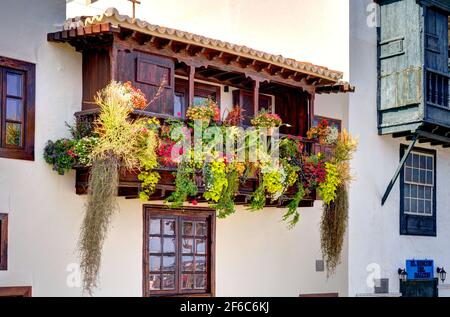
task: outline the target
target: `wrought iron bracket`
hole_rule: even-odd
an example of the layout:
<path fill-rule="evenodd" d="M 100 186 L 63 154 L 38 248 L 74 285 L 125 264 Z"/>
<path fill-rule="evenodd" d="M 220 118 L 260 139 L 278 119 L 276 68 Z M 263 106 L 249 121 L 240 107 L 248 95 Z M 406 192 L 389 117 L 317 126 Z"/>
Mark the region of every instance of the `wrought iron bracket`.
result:
<path fill-rule="evenodd" d="M 401 171 L 403 168 L 405 164 L 407 159 L 415 145 L 419 136 L 418 133 L 415 133 L 412 138 L 411 144 L 409 146 L 405 152 L 394 175 L 389 184 L 383 196 L 381 203 L 383 207 L 388 198 L 393 187 L 399 176 Z"/>

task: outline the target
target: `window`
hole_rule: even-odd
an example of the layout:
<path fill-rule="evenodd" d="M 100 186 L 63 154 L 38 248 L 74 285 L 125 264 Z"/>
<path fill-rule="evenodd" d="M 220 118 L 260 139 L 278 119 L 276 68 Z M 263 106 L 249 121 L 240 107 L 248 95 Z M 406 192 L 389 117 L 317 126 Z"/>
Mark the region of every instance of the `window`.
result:
<path fill-rule="evenodd" d="M 242 124 L 245 126 L 251 126 L 251 120 L 255 117 L 254 100 L 254 96 L 253 91 L 239 90 L 233 90 L 233 105 L 239 105 L 242 109 L 244 118 Z M 265 110 L 273 113 L 272 97 L 267 95 L 259 94 L 259 100 L 258 111 Z"/>
<path fill-rule="evenodd" d="M 160 296 L 193 295 L 214 296 L 214 245 L 215 215 L 213 210 L 200 208 L 196 209 L 170 210 L 161 207 L 144 207 L 144 266 L 143 270 L 144 278 L 144 296 Z"/>
<path fill-rule="evenodd" d="M 401 234 L 408 235 L 436 236 L 436 153 L 433 151 L 418 149 L 414 149 L 407 159 L 401 175 Z M 401 150 L 401 156 L 405 152 L 405 146 Z"/>
<path fill-rule="evenodd" d="M 0 214 L 0 270 L 7 270 L 7 251 L 8 231 L 8 215 L 6 214 Z"/>
<path fill-rule="evenodd" d="M 34 122 L 35 66 L 29 63 L 0 57 L 0 142 L 0 157 L 29 160 L 34 160 Z"/>
<path fill-rule="evenodd" d="M 184 118 L 186 113 L 189 95 L 188 90 L 188 81 L 180 78 L 176 78 L 175 81 L 174 113 L 174 116 L 179 117 L 179 113 Z M 221 90 L 220 86 L 211 85 L 200 83 L 195 82 L 194 87 L 194 105 L 198 105 L 203 103 L 209 98 L 213 99 L 219 106 L 220 104 Z"/>

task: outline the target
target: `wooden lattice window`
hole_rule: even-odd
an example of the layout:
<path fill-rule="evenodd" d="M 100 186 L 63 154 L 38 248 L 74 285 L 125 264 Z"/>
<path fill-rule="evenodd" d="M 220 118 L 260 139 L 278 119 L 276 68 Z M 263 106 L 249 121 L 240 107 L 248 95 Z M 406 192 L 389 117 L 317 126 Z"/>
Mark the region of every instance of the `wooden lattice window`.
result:
<path fill-rule="evenodd" d="M 144 278 L 144 296 L 158 296 L 195 295 L 212 296 L 214 292 L 214 244 L 215 216 L 213 211 L 204 208 L 196 209 L 168 210 L 161 207 L 144 207 L 144 266 L 143 270 Z"/>

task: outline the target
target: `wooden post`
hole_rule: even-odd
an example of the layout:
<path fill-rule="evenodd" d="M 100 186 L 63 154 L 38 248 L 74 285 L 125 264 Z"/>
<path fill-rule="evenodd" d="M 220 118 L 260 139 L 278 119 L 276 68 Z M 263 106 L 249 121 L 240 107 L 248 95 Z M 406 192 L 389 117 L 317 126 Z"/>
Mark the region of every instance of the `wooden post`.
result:
<path fill-rule="evenodd" d="M 254 83 L 254 116 L 256 117 L 259 111 L 259 94 L 260 82 L 259 80 L 255 80 Z"/>
<path fill-rule="evenodd" d="M 195 70 L 195 66 L 190 65 L 189 68 L 188 83 L 189 81 L 188 88 L 188 107 L 193 105 L 194 101 L 195 91 L 194 84 Z"/>
<path fill-rule="evenodd" d="M 314 123 L 314 117 L 315 111 L 314 107 L 315 101 L 315 93 L 311 93 L 309 99 L 308 116 L 309 114 L 308 122 L 309 126 L 308 129 L 312 128 Z"/>

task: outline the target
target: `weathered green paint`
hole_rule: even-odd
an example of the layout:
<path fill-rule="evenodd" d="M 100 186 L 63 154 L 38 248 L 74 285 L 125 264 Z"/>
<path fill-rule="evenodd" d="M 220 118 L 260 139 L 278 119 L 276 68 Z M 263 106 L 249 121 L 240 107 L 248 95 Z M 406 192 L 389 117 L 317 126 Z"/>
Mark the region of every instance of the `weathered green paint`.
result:
<path fill-rule="evenodd" d="M 450 9 L 450 0 L 380 0 L 380 25 L 378 37 L 379 96 L 378 103 L 378 128 L 380 134 L 389 134 L 415 130 L 420 127 L 422 123 L 430 123 L 450 127 L 450 110 L 448 102 L 448 13 L 442 10 Z"/>

